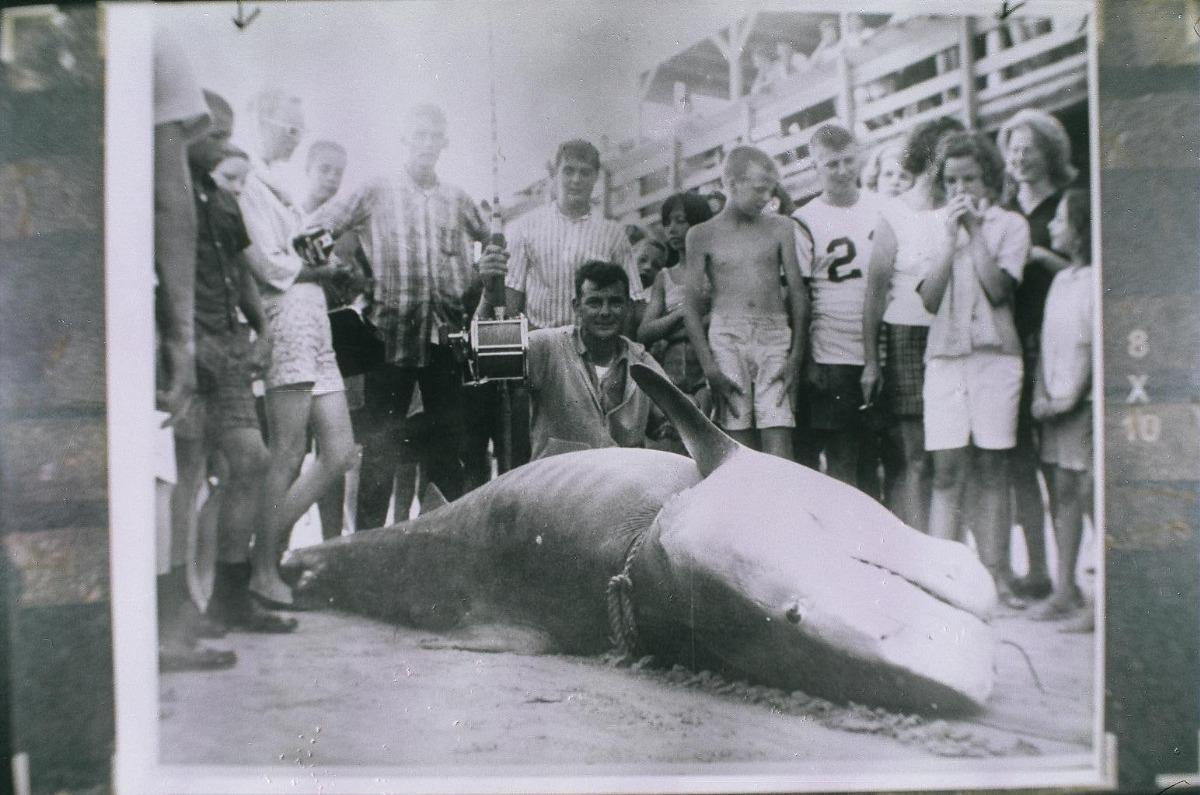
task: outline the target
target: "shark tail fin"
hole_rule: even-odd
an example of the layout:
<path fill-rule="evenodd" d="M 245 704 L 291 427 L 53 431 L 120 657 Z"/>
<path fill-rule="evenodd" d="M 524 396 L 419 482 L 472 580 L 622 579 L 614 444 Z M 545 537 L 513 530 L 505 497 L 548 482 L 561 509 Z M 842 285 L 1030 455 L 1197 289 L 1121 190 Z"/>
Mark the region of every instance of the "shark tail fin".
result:
<path fill-rule="evenodd" d="M 678 432 L 689 453 L 696 462 L 703 476 L 708 476 L 741 446 L 721 430 L 706 417 L 693 402 L 668 380 L 653 369 L 641 364 L 633 364 L 630 368 L 631 375 L 640 388 L 645 391 L 664 413 Z"/>
<path fill-rule="evenodd" d="M 431 512 L 448 504 L 448 501 L 438 488 L 433 482 L 429 482 L 420 500 L 420 515 L 423 516 Z"/>

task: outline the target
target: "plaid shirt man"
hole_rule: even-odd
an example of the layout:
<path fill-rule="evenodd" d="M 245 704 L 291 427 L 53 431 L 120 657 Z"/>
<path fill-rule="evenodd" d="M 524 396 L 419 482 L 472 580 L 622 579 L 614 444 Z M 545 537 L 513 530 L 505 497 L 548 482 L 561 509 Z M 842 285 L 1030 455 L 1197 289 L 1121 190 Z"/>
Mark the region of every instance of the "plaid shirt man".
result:
<path fill-rule="evenodd" d="M 328 228 L 336 234 L 351 228 L 361 228 L 365 252 L 374 270 L 375 284 L 370 318 L 384 338 L 387 362 L 398 367 L 422 367 L 429 363 L 429 348 L 436 324 L 444 322 L 459 328 L 470 308 L 463 307 L 463 295 L 474 278 L 472 242 L 485 240 L 489 231 L 478 209 L 464 191 L 437 181 L 426 187 L 419 186 L 405 170 L 398 175 L 368 184 L 344 198 L 336 198 L 322 206 L 308 219 L 309 224 Z"/>

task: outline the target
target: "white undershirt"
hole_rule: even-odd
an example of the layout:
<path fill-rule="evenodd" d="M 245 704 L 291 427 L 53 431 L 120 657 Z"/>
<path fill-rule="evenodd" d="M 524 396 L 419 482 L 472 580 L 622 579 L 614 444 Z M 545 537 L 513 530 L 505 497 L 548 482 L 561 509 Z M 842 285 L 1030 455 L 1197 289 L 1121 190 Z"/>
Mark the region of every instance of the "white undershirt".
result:
<path fill-rule="evenodd" d="M 607 366 L 603 366 L 594 364 L 593 367 L 595 371 L 598 383 L 602 383 L 604 379 L 611 369 L 611 365 Z"/>

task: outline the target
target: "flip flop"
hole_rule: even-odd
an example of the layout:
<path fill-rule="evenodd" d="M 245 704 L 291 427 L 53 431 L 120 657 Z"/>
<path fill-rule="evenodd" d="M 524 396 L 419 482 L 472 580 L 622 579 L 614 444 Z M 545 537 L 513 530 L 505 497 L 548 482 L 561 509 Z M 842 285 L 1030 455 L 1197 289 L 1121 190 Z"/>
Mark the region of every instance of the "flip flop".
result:
<path fill-rule="evenodd" d="M 288 603 L 279 602 L 263 595 L 253 590 L 248 590 L 250 598 L 261 607 L 267 610 L 295 612 L 302 612 L 307 609 L 295 601 Z"/>

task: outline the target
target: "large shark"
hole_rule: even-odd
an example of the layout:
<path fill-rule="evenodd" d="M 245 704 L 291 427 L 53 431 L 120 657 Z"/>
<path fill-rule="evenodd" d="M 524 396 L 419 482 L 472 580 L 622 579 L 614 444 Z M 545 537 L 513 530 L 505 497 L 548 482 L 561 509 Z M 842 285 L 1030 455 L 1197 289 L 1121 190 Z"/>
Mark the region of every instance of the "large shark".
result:
<path fill-rule="evenodd" d="M 631 373 L 677 428 L 692 458 L 652 450 L 613 448 L 560 454 L 519 467 L 455 501 L 402 524 L 350 535 L 293 553 L 285 565 L 301 596 L 410 626 L 459 632 L 486 623 L 493 636 L 544 637 L 547 649 L 574 654 L 601 653 L 615 641 L 661 660 L 833 699 L 928 712 L 965 712 L 982 707 L 992 688 L 995 639 L 988 621 L 997 596 L 990 575 L 966 545 L 922 535 L 858 490 L 803 466 L 748 449 L 719 430 L 664 378 L 636 364 Z"/>

